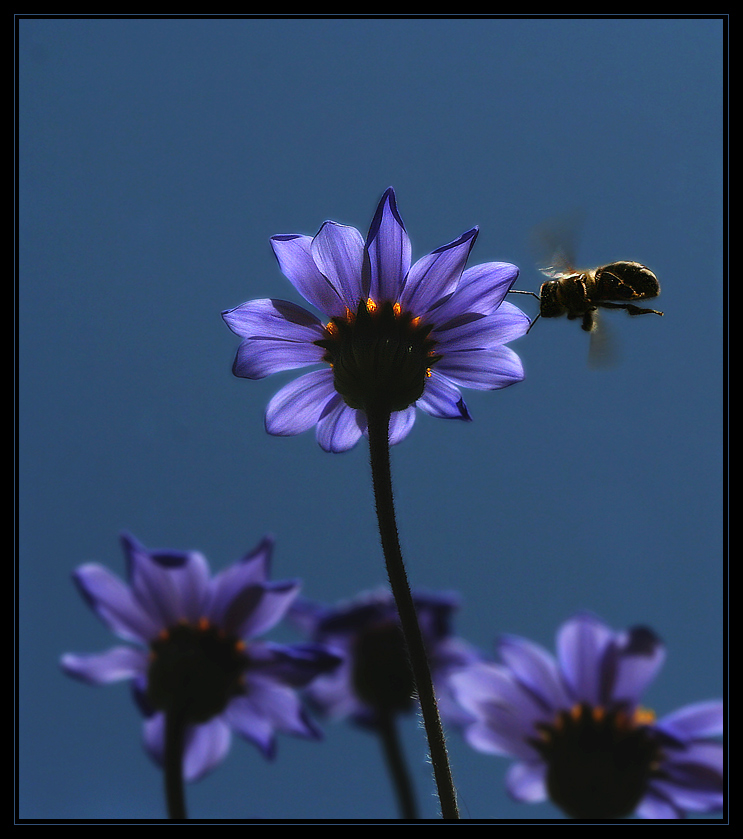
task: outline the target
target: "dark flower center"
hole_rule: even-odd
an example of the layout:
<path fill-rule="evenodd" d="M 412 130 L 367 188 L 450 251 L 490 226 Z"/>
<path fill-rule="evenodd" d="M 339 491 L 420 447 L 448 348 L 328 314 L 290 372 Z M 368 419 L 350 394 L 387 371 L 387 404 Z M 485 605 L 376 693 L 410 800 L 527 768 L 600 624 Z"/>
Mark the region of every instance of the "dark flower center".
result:
<path fill-rule="evenodd" d="M 232 698 L 242 692 L 241 677 L 248 665 L 248 659 L 244 652 L 244 641 L 226 635 L 203 618 L 195 625 L 182 623 L 163 631 L 151 644 L 151 661 L 148 672 L 147 699 L 156 710 L 182 712 L 189 723 L 204 723 L 221 712 Z"/>
<path fill-rule="evenodd" d="M 553 723 L 539 725 L 541 739 L 531 742 L 547 763 L 547 787 L 550 797 L 571 819 L 619 819 L 631 815 L 645 794 L 649 780 L 655 773 L 662 757 L 657 739 L 648 724 L 653 716 L 649 712 L 638 709 L 633 713 L 620 709 L 608 710 L 583 703 L 568 711 L 560 712 Z"/>
<path fill-rule="evenodd" d="M 414 684 L 403 634 L 400 625 L 393 621 L 381 623 L 362 632 L 357 638 L 353 652 L 353 663 L 352 682 L 357 696 L 382 715 L 408 711 L 412 707 L 413 701 Z"/>
<path fill-rule="evenodd" d="M 335 388 L 349 407 L 367 410 L 371 405 L 391 411 L 403 410 L 420 398 L 432 365 L 441 358 L 433 353 L 434 342 L 428 336 L 432 326 L 422 326 L 417 318 L 401 310 L 400 305 L 387 302 L 379 307 L 372 299 L 360 302 L 355 313 L 348 310 L 345 317 L 333 317 L 325 329 L 325 338 L 314 343 L 326 350 L 324 360 L 333 367 Z"/>

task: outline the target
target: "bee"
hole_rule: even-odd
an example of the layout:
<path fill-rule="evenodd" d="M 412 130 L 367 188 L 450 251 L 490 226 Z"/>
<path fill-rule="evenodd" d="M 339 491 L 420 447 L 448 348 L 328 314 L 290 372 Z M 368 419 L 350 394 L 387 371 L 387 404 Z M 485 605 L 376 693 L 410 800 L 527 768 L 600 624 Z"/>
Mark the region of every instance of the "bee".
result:
<path fill-rule="evenodd" d="M 541 284 L 539 295 L 533 292 L 512 290 L 512 293 L 530 294 L 540 301 L 539 312 L 529 325 L 530 330 L 539 317 L 552 318 L 566 315 L 569 320 L 580 319 L 583 330 L 592 334 L 592 352 L 594 362 L 598 362 L 599 344 L 593 340 L 598 337 L 599 309 L 624 309 L 631 317 L 650 313 L 662 316 L 663 312 L 654 309 L 641 307 L 630 301 L 650 299 L 659 296 L 660 286 L 657 277 L 648 267 L 638 262 L 618 261 L 590 269 L 576 269 L 564 248 L 559 246 L 552 249 L 548 264 L 539 265 L 539 270 L 549 279 Z"/>

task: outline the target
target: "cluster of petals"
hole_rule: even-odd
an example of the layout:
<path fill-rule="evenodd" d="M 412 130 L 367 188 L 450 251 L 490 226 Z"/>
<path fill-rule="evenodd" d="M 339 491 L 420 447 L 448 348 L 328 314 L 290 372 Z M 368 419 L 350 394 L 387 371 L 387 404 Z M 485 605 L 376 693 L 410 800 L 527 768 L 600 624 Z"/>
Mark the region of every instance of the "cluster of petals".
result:
<path fill-rule="evenodd" d="M 641 713 L 640 698 L 665 661 L 665 647 L 650 630 L 640 627 L 617 633 L 591 614 L 582 612 L 561 626 L 556 638 L 557 659 L 538 644 L 517 636 L 504 636 L 497 646 L 502 663 L 479 662 L 453 675 L 450 680 L 455 697 L 475 719 L 465 730 L 466 740 L 478 751 L 517 758 L 507 773 L 507 790 L 516 800 L 534 803 L 548 799 L 546 779 L 548 768 L 540 751 L 535 747 L 545 726 L 551 725 L 559 714 L 582 704 L 595 708 Z M 723 702 L 712 700 L 686 706 L 648 724 L 649 734 L 661 744 L 661 764 L 653 770 L 635 813 L 647 819 L 680 819 L 689 811 L 710 812 L 720 809 L 723 803 L 723 745 L 717 738 L 723 733 Z"/>
<path fill-rule="evenodd" d="M 347 719 L 365 728 L 374 728 L 378 723 L 378 713 L 358 693 L 354 685 L 354 671 L 357 667 L 359 651 L 365 647 L 360 641 L 367 635 L 390 623 L 400 624 L 397 608 L 391 592 L 386 587 L 363 592 L 348 600 L 330 606 L 299 598 L 291 607 L 287 618 L 310 640 L 326 645 L 342 658 L 342 663 L 334 670 L 319 676 L 307 688 L 305 692 L 311 704 L 320 714 L 337 720 Z M 419 592 L 412 593 L 421 632 L 426 648 L 441 715 L 448 724 L 461 725 L 474 719 L 451 697 L 448 675 L 481 659 L 477 648 L 452 633 L 452 619 L 460 599 L 452 592 Z M 394 651 L 389 651 L 389 662 L 394 660 Z"/>
<path fill-rule="evenodd" d="M 234 375 L 256 380 L 275 373 L 324 362 L 324 350 L 316 343 L 326 337 L 325 327 L 332 317 L 344 317 L 369 299 L 376 305 L 391 303 L 429 328 L 438 359 L 429 372 L 422 395 L 406 409 L 392 412 L 389 441 L 395 444 L 407 436 L 415 421 L 416 407 L 435 417 L 471 420 L 459 386 L 482 390 L 503 388 L 524 379 L 523 367 L 516 353 L 504 345 L 527 333 L 529 317 L 504 299 L 518 275 L 517 266 L 499 261 L 464 268 L 479 231 L 476 227 L 412 264 L 411 245 L 390 187 L 380 201 L 366 240 L 356 228 L 327 220 L 315 236 L 292 234 L 275 236 L 270 240 L 281 270 L 305 300 L 322 313 L 322 319 L 297 304 L 279 299 L 255 299 L 221 314 L 231 330 L 243 339 L 233 364 Z M 333 370 L 326 364 L 322 369 L 309 372 L 282 388 L 269 403 L 265 418 L 267 432 L 281 436 L 295 435 L 314 427 L 321 448 L 337 453 L 352 448 L 368 428 L 362 409 L 349 407 L 334 386 Z"/>
<path fill-rule="evenodd" d="M 245 641 L 244 649 L 249 663 L 242 680 L 242 692 L 230 700 L 223 712 L 203 723 L 187 726 L 182 770 L 187 781 L 197 780 L 223 760 L 230 747 L 232 730 L 255 744 L 268 759 L 274 756 L 276 731 L 316 740 L 321 734 L 306 713 L 297 691 L 322 672 L 338 665 L 338 658 L 321 646 L 312 644 L 282 645 L 253 639 L 269 630 L 283 618 L 301 589 L 297 581 L 268 582 L 273 540 L 268 536 L 241 560 L 212 577 L 206 559 L 196 551 L 148 550 L 127 533 L 121 539 L 127 564 L 128 584 L 104 567 L 94 563 L 82 565 L 74 572 L 74 579 L 85 600 L 113 633 L 128 643 L 97 654 L 65 654 L 61 660 L 62 670 L 72 677 L 96 685 L 131 679 L 135 698 L 145 717 L 143 728 L 145 749 L 161 765 L 164 752 L 164 714 L 148 706 L 147 691 L 151 644 L 175 626 L 207 624 L 216 628 L 225 636 Z"/>

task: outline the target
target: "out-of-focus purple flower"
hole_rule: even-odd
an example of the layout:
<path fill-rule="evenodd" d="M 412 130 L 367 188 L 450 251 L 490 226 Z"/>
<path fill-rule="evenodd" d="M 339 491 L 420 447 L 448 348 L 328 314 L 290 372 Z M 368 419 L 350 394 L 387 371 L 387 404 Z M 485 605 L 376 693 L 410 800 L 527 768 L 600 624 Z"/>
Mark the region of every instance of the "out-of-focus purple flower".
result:
<path fill-rule="evenodd" d="M 135 698 L 144 714 L 144 744 L 149 754 L 162 766 L 165 734 L 165 710 L 176 705 L 185 711 L 187 723 L 182 772 L 186 781 L 197 780 L 223 760 L 230 747 L 231 729 L 255 744 L 268 759 L 275 755 L 275 731 L 308 738 L 320 738 L 320 732 L 305 713 L 296 689 L 306 686 L 314 677 L 338 665 L 339 658 L 319 644 L 281 645 L 253 639 L 280 622 L 301 589 L 297 581 L 269 582 L 268 577 L 273 540 L 267 537 L 242 560 L 211 577 L 206 559 L 199 553 L 147 549 L 126 533 L 121 539 L 127 563 L 129 585 L 102 566 L 90 563 L 79 567 L 73 576 L 84 598 L 104 623 L 119 637 L 140 646 L 118 646 L 96 655 L 65 654 L 60 661 L 65 673 L 95 686 L 125 679 L 132 680 Z"/>
<path fill-rule="evenodd" d="M 375 728 L 382 714 L 394 715 L 408 712 L 414 708 L 414 688 L 404 640 L 394 599 L 386 588 L 363 593 L 351 600 L 329 607 L 298 599 L 290 609 L 288 617 L 311 641 L 329 646 L 341 655 L 343 662 L 338 668 L 315 679 L 306 690 L 310 702 L 323 715 L 336 719 L 347 718 L 364 727 Z M 451 616 L 459 601 L 453 594 L 418 594 L 414 598 L 420 627 L 426 648 L 442 719 L 451 724 L 463 724 L 473 719 L 451 699 L 446 676 L 452 671 L 477 661 L 480 656 L 473 646 L 451 634 Z"/>
<path fill-rule="evenodd" d="M 549 798 L 571 818 L 626 818 L 634 812 L 643 819 L 682 819 L 687 811 L 711 812 L 723 806 L 723 746 L 714 739 L 723 732 L 723 705 L 717 700 L 687 706 L 661 719 L 639 705 L 640 696 L 659 671 L 666 655 L 663 645 L 652 631 L 642 626 L 616 633 L 593 615 L 580 614 L 565 623 L 557 633 L 557 661 L 542 647 L 518 636 L 504 636 L 498 647 L 503 664 L 477 663 L 450 677 L 455 698 L 477 719 L 464 730 L 467 741 L 479 751 L 518 758 L 507 774 L 507 789 L 516 800 L 535 803 Z"/>
<path fill-rule="evenodd" d="M 373 403 L 391 411 L 390 443 L 400 442 L 413 427 L 416 407 L 435 417 L 471 420 L 459 388 L 498 389 L 522 380 L 525 374 L 518 356 L 505 344 L 525 334 L 531 321 L 524 313 L 504 299 L 518 275 L 518 267 L 498 261 L 464 268 L 479 229 L 474 228 L 411 265 L 411 244 L 390 187 L 380 201 L 366 240 L 355 228 L 327 220 L 314 237 L 297 234 L 273 236 L 271 243 L 281 268 L 298 292 L 324 315 L 322 320 L 294 303 L 275 299 L 252 300 L 222 314 L 230 329 L 243 338 L 233 366 L 234 375 L 256 380 L 273 373 L 323 363 L 323 368 L 304 375 L 282 388 L 269 403 L 265 420 L 268 433 L 290 437 L 316 426 L 316 437 L 323 450 L 338 452 L 352 448 L 367 430 L 365 407 Z"/>

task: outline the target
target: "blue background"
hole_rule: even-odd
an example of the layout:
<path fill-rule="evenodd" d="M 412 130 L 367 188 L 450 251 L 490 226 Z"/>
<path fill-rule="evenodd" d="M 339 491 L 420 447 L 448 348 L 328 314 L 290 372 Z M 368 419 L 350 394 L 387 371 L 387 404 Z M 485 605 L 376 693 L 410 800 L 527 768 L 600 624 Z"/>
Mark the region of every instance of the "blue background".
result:
<path fill-rule="evenodd" d="M 469 264 L 501 259 L 521 266 L 518 289 L 540 288 L 528 237 L 534 226 L 562 212 L 583 212 L 578 252 L 584 266 L 625 259 L 648 263 L 661 280 L 663 318 L 606 314 L 623 356 L 610 370 L 588 369 L 586 334 L 568 320 L 543 321 L 513 345 L 525 362 L 526 381 L 500 392 L 464 392 L 474 423 L 445 422 L 420 413 L 411 435 L 392 452 L 400 531 L 412 587 L 461 592 L 456 633 L 489 653 L 500 632 L 520 633 L 553 649 L 556 628 L 577 610 L 590 609 L 616 628 L 648 623 L 666 640 L 669 658 L 645 700 L 658 714 L 723 693 L 723 234 L 724 26 L 720 19 L 163 19 L 23 19 L 19 21 L 19 718 L 19 816 L 51 819 L 162 818 L 161 775 L 141 749 L 139 717 L 125 683 L 93 689 L 60 674 L 59 655 L 108 649 L 116 640 L 85 606 L 69 578 L 76 565 L 93 560 L 124 574 L 118 532 L 128 529 L 147 546 L 202 550 L 215 570 L 235 561 L 269 531 L 277 537 L 273 578 L 300 577 L 310 598 L 332 603 L 384 582 L 364 441 L 343 456 L 323 453 L 311 434 L 272 439 L 262 429 L 267 400 L 296 373 L 252 382 L 231 377 L 237 343 L 219 313 L 252 298 L 273 296 L 303 302 L 279 270 L 267 240 L 275 233 L 314 233 L 328 217 L 366 231 L 379 198 L 392 184 L 417 259 L 477 224 L 481 230 Z M 254 747 L 236 739 L 225 763 L 186 792 L 193 818 L 341 819 L 397 817 L 377 741 L 343 723 L 332 723 L 321 743 L 280 736 L 277 760 L 268 764 Z M 513 803 L 503 789 L 508 760 L 474 752 L 452 731 L 449 746 L 463 817 L 519 819 L 558 817 L 555 808 Z M 437 815 L 422 732 L 413 716 L 402 727 L 423 816 Z M 298 639 L 288 627 L 278 627 L 271 639 Z M 535 299 L 512 298 L 534 316 Z"/>

